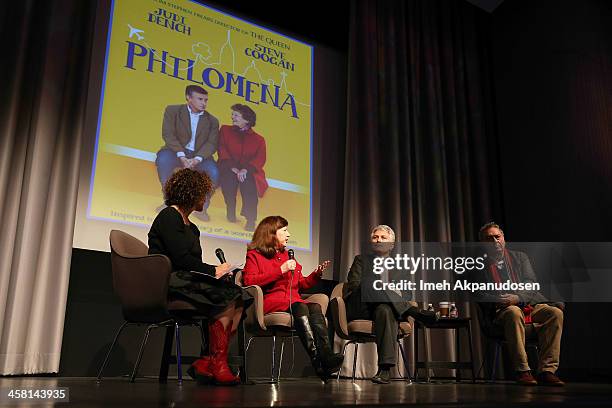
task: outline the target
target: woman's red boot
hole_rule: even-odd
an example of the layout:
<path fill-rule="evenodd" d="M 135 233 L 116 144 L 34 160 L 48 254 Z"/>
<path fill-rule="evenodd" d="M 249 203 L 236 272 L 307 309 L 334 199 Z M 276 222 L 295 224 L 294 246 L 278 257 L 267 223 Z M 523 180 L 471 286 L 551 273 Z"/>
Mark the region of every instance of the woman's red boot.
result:
<path fill-rule="evenodd" d="M 210 370 L 217 385 L 236 385 L 240 383 L 239 377 L 233 374 L 227 363 L 229 343 L 230 340 L 231 322 L 226 329 L 218 319 L 209 323 L 210 357 Z"/>
<path fill-rule="evenodd" d="M 210 356 L 204 356 L 194 362 L 188 370 L 188 374 L 200 384 L 206 384 L 210 383 L 213 379 L 213 375 L 210 369 Z"/>

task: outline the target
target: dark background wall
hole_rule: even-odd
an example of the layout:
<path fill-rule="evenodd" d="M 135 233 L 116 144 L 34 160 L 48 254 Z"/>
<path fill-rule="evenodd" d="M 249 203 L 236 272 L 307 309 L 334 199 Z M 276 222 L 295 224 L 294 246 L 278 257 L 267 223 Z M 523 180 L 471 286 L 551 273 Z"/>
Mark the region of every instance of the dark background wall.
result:
<path fill-rule="evenodd" d="M 499 151 L 504 211 L 496 219 L 504 224 L 508 241 L 579 242 L 611 241 L 612 214 L 609 207 L 612 202 L 612 57 L 611 3 L 607 1 L 548 1 L 507 0 L 492 13 L 493 66 L 499 141 Z M 561 368 L 564 377 L 578 379 L 610 377 L 609 369 L 612 358 L 606 351 L 611 330 L 607 324 L 610 304 L 568 304 L 562 345 Z"/>

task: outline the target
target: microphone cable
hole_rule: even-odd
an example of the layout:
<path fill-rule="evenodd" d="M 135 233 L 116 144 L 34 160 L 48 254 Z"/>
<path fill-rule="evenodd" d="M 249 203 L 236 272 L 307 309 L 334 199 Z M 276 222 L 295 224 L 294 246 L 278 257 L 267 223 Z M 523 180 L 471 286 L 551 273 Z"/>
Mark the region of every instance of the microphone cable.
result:
<path fill-rule="evenodd" d="M 295 269 L 291 271 L 290 283 L 289 288 L 289 306 L 290 320 L 291 330 L 295 331 L 293 311 L 292 308 L 292 292 Z M 292 357 L 291 361 L 290 374 L 292 374 L 295 366 L 295 348 L 294 337 L 293 332 L 291 336 L 292 350 Z M 288 256 L 290 260 L 294 260 L 294 253 L 293 249 L 288 249 Z M 280 376 L 280 364 L 279 366 L 279 378 Z"/>

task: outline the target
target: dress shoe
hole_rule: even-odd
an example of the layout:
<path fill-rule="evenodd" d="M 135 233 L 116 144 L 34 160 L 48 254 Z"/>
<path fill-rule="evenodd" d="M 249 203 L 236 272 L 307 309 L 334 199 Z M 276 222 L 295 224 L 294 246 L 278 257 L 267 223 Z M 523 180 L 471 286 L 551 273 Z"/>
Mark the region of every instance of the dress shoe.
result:
<path fill-rule="evenodd" d="M 538 383 L 535 379 L 531 373 L 531 371 L 521 371 L 517 373 L 516 383 L 520 385 L 530 386 L 537 385 Z"/>
<path fill-rule="evenodd" d="M 255 222 L 253 221 L 247 221 L 246 225 L 245 226 L 245 230 L 251 232 L 255 230 Z"/>
<path fill-rule="evenodd" d="M 377 373 L 371 380 L 373 383 L 380 384 L 389 384 L 390 382 L 390 369 L 379 369 Z"/>
<path fill-rule="evenodd" d="M 416 320 L 425 324 L 432 324 L 437 322 L 440 318 L 440 312 L 436 312 L 427 310 L 422 310 L 416 307 L 412 307 L 405 312 L 404 312 L 403 316 L 411 316 Z"/>
<path fill-rule="evenodd" d="M 548 371 L 544 371 L 544 372 L 539 373 L 537 377 L 537 382 L 539 385 L 552 386 L 564 386 L 565 384 L 564 382 L 560 380 L 558 376 L 557 376 L 553 373 Z"/>

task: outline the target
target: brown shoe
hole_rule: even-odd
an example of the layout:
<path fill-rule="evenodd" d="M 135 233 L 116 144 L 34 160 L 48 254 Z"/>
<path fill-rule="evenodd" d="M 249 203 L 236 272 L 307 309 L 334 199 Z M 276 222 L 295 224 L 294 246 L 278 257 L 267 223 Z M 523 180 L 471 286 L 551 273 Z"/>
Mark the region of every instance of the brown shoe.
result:
<path fill-rule="evenodd" d="M 540 373 L 537 377 L 537 381 L 539 385 L 550 386 L 564 386 L 565 383 L 558 378 L 554 373 L 546 371 Z"/>
<path fill-rule="evenodd" d="M 516 383 L 520 385 L 530 386 L 537 385 L 538 383 L 534 377 L 532 375 L 530 371 L 521 371 L 523 372 L 518 372 L 517 375 Z"/>

